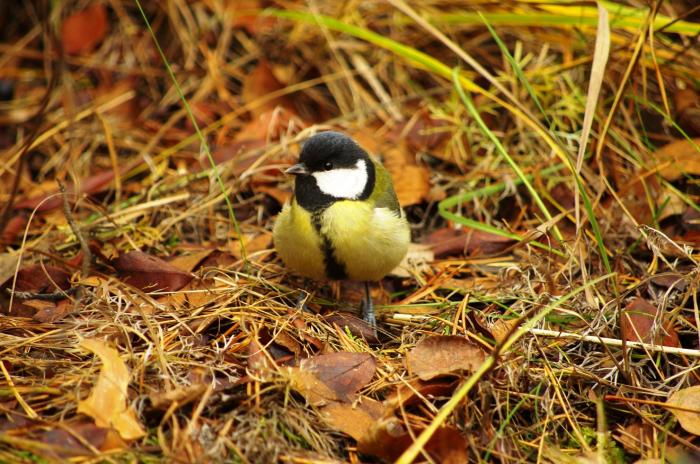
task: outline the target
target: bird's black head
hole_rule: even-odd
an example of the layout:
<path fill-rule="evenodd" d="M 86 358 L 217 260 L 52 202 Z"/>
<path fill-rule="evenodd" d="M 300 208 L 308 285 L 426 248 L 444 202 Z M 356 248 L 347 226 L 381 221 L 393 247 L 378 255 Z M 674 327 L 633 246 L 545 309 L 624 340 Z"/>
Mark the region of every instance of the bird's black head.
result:
<path fill-rule="evenodd" d="M 375 182 L 375 171 L 374 166 L 368 155 L 350 136 L 337 132 L 329 131 L 317 134 L 308 139 L 303 145 L 298 164 L 291 167 L 286 172 L 297 176 L 295 183 L 295 197 L 300 206 L 310 211 L 324 209 L 339 200 L 366 200 L 372 192 Z"/>

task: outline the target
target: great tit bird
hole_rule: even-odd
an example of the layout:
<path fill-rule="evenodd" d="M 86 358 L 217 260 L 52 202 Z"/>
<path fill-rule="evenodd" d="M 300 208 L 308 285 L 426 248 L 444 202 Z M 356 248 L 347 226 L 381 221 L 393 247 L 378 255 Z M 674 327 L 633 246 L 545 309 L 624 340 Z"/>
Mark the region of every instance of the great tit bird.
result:
<path fill-rule="evenodd" d="M 338 132 L 328 131 L 315 134 L 303 144 L 298 163 L 284 172 L 295 176 L 294 197 L 290 204 L 284 206 L 275 223 L 273 233 L 275 248 L 287 267 L 303 276 L 318 280 L 348 280 L 365 281 L 365 298 L 362 305 L 364 319 L 374 327 L 376 323 L 370 292 L 369 282 L 379 280 L 397 266 L 406 254 L 410 240 L 410 227 L 400 206 L 389 174 L 379 162 L 373 159 L 350 137 Z"/>

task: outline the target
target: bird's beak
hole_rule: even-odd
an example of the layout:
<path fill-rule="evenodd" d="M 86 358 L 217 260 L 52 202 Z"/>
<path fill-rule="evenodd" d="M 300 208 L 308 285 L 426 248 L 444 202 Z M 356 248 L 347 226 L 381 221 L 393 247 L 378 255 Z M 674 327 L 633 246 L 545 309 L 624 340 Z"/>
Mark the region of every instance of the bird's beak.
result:
<path fill-rule="evenodd" d="M 301 163 L 299 163 L 292 166 L 286 170 L 285 171 L 286 174 L 299 175 L 306 175 L 310 174 L 305 164 Z"/>

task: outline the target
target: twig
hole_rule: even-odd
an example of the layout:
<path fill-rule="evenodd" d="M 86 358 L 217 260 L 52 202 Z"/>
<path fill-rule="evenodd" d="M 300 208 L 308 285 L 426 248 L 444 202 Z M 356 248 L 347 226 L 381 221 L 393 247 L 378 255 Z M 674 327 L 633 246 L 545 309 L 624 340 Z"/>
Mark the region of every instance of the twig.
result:
<path fill-rule="evenodd" d="M 693 357 L 700 357 L 700 350 L 673 347 L 669 346 L 652 344 L 634 341 L 625 341 L 618 339 L 578 334 L 569 332 L 565 332 L 543 329 L 533 329 L 528 331 L 535 335 L 558 338 L 574 339 L 577 340 L 605 345 L 622 347 L 623 343 L 627 348 L 645 349 L 646 350 L 671 354 L 678 354 Z"/>
<path fill-rule="evenodd" d="M 570 339 L 610 346 L 623 347 L 635 349 L 642 349 L 650 351 L 684 355 L 691 357 L 700 357 L 700 350 L 673 347 L 634 341 L 625 341 L 618 339 L 587 335 L 581 335 L 576 333 L 542 329 L 532 328 L 527 331 L 534 335 L 557 338 Z M 391 317 L 397 320 L 433 320 L 432 317 L 420 315 L 412 315 L 397 313 Z"/>
<path fill-rule="evenodd" d="M 14 297 L 25 300 L 32 300 L 30 299 L 46 301 L 60 301 L 75 293 L 79 287 L 75 287 L 50 293 L 42 293 L 23 291 L 15 291 L 9 288 L 4 289 L 6 292 Z"/>

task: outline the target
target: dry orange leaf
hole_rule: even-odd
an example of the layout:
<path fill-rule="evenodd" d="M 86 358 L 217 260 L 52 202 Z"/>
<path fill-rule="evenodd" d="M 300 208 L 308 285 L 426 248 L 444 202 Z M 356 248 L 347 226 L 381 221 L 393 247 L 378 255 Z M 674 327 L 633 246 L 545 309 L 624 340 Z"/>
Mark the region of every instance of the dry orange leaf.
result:
<path fill-rule="evenodd" d="M 96 3 L 87 8 L 68 17 L 63 23 L 61 29 L 61 39 L 64 51 L 69 54 L 86 54 L 90 52 L 103 40 L 107 33 L 109 27 L 106 7 L 102 4 Z"/>
<path fill-rule="evenodd" d="M 425 401 L 431 401 L 439 397 L 449 397 L 458 384 L 458 380 L 454 378 L 444 378 L 431 381 L 423 381 L 419 379 L 415 379 L 409 380 L 397 386 L 396 390 L 392 392 L 386 397 L 385 402 L 388 408 L 396 409 L 410 405 L 419 404 Z"/>
<path fill-rule="evenodd" d="M 367 431 L 363 439 L 358 442 L 358 450 L 363 453 L 375 455 L 389 462 L 394 462 L 413 443 L 415 436 L 422 430 L 414 428 L 410 434 L 400 419 L 393 417 L 381 418 L 373 423 L 371 428 Z M 432 435 L 424 449 L 434 461 L 443 464 L 460 464 L 469 462 L 466 438 L 454 427 L 449 425 L 438 428 Z"/>
<path fill-rule="evenodd" d="M 429 336 L 419 342 L 414 349 L 407 354 L 407 368 L 412 374 L 416 375 L 422 380 L 429 380 L 440 375 L 451 374 L 461 371 L 472 372 L 484 362 L 485 354 L 483 350 L 463 337 L 457 336 Z"/>
<path fill-rule="evenodd" d="M 430 180 L 429 171 L 423 166 L 419 166 L 414 159 L 405 143 L 400 143 L 398 146 L 392 147 L 385 150 L 381 153 L 384 159 L 384 165 L 391 175 L 393 180 L 395 190 L 401 206 L 408 206 L 420 203 L 425 200 L 430 191 Z"/>
<path fill-rule="evenodd" d="M 257 235 L 249 234 L 245 234 L 243 238 L 245 251 L 249 255 L 261 251 L 270 249 L 272 245 L 272 234 L 268 232 L 263 232 Z M 232 242 L 230 251 L 232 255 L 239 259 L 243 257 L 241 255 L 240 244 L 237 242 Z"/>
<path fill-rule="evenodd" d="M 262 59 L 251 73 L 246 76 L 244 80 L 241 94 L 244 102 L 249 105 L 253 105 L 250 111 L 252 115 L 259 116 L 278 107 L 282 107 L 294 114 L 296 113 L 293 102 L 289 96 L 281 96 L 270 99 L 269 95 L 286 87 L 275 76 L 271 66 L 267 60 Z"/>
<path fill-rule="evenodd" d="M 186 254 L 180 255 L 169 261 L 170 264 L 185 272 L 193 272 L 208 256 L 214 252 L 214 249 L 205 249 Z"/>
<path fill-rule="evenodd" d="M 138 439 L 146 434 L 137 417 L 134 410 L 128 406 L 127 390 L 129 381 L 129 372 L 127 367 L 120 357 L 118 351 L 108 346 L 105 342 L 95 339 L 87 339 L 80 343 L 81 347 L 92 352 L 98 356 L 103 364 L 96 383 L 88 399 L 79 401 L 78 412 L 85 414 L 93 418 L 97 426 L 115 429 L 123 439 L 128 440 Z"/>
<path fill-rule="evenodd" d="M 17 266 L 18 261 L 20 256 L 18 254 L 4 253 L 0 253 L 0 285 L 4 284 L 7 281 L 15 274 Z"/>
<path fill-rule="evenodd" d="M 333 428 L 348 435 L 359 442 L 366 438 L 374 423 L 384 415 L 385 407 L 381 402 L 369 398 L 365 397 L 357 404 L 333 402 L 323 407 L 320 412 L 321 416 L 326 423 Z"/>
<path fill-rule="evenodd" d="M 500 344 L 504 342 L 509 335 L 513 332 L 514 328 L 521 322 L 517 319 L 503 320 L 505 319 L 497 319 L 488 327 L 495 341 Z"/>
<path fill-rule="evenodd" d="M 265 7 L 260 0 L 237 0 L 233 2 L 221 2 L 225 9 L 229 10 L 226 17 L 231 19 L 230 24 L 234 27 L 238 27 L 244 29 L 253 36 L 270 31 L 274 27 L 277 22 L 276 18 L 260 14 Z M 212 3 L 217 4 L 220 2 L 213 2 Z"/>
<path fill-rule="evenodd" d="M 669 408 L 670 412 L 677 418 L 680 424 L 686 431 L 695 435 L 700 435 L 700 385 L 696 385 L 688 388 L 682 389 L 671 394 L 667 400 L 666 404 L 670 406 L 674 406 L 677 408 Z"/>
<path fill-rule="evenodd" d="M 666 179 L 671 181 L 680 179 L 684 174 L 700 176 L 700 138 L 696 138 L 689 140 L 683 139 L 672 142 L 658 149 L 654 154 L 658 164 L 661 165 L 660 175 Z"/>

